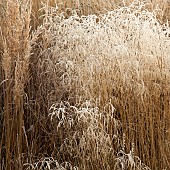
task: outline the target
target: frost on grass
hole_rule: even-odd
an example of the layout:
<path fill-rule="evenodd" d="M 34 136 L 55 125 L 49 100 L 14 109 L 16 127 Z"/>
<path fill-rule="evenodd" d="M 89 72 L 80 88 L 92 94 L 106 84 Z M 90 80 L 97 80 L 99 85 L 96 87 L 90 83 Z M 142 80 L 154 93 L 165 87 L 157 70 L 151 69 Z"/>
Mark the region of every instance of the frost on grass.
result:
<path fill-rule="evenodd" d="M 77 167 L 73 167 L 69 162 L 64 162 L 60 164 L 59 165 L 58 161 L 53 159 L 54 158 L 48 157 L 44 157 L 46 158 L 41 159 L 38 161 L 31 164 L 32 163 L 28 163 L 24 164 L 25 169 L 28 170 L 45 170 L 43 169 L 48 170 L 69 170 L 67 169 L 72 170 L 78 170 L 78 168 Z"/>
<path fill-rule="evenodd" d="M 102 167 L 104 169 L 149 169 L 140 159 L 144 160 L 148 166 L 156 167 L 156 165 L 167 168 L 164 164 L 168 165 L 167 156 L 167 148 L 164 144 L 168 140 L 164 133 L 167 128 L 166 122 L 168 122 L 168 98 L 170 87 L 170 72 L 169 68 L 170 62 L 170 47 L 169 28 L 168 24 L 161 25 L 157 19 L 155 13 L 147 10 L 144 3 L 137 4 L 135 0 L 129 7 L 124 7 L 99 15 L 78 16 L 75 11 L 67 18 L 62 14 L 59 15 L 52 10 L 46 15 L 42 26 L 38 28 L 42 39 L 42 47 L 43 65 L 49 81 L 51 91 L 48 91 L 47 99 L 51 107 L 50 112 L 51 121 L 56 123 L 56 129 L 58 136 L 59 144 L 58 155 L 73 162 L 78 162 L 77 166 L 81 169 L 98 169 Z M 110 105 L 113 105 L 120 114 L 117 119 L 113 116 L 115 112 L 112 106 L 105 110 L 107 104 L 110 99 Z M 88 102 L 83 103 L 90 98 L 95 103 L 92 107 Z M 126 135 L 124 136 L 122 129 L 126 129 Z M 138 155 L 134 154 L 133 150 L 137 150 Z M 127 148 L 126 150 L 123 143 L 127 143 Z M 156 140 L 159 135 L 160 136 L 158 143 Z M 124 142 L 125 137 L 129 139 Z M 149 159 L 152 154 L 153 158 Z M 143 136 L 139 136 L 142 132 Z M 164 140 L 160 137 L 164 136 Z M 142 158 L 136 157 L 140 155 Z M 56 102 L 57 104 L 51 105 Z"/>
<path fill-rule="evenodd" d="M 121 122 L 113 117 L 115 109 L 109 102 L 107 106 L 106 104 L 105 111 L 109 108 L 110 112 L 100 112 L 98 107 L 94 107 L 91 101 L 87 101 L 79 107 L 72 106 L 67 102 L 63 102 L 51 105 L 49 117 L 51 117 L 51 121 L 57 122 L 57 131 L 60 131 L 61 128 L 64 134 L 66 128 L 71 130 L 69 131 L 74 131 L 70 137 L 69 135 L 62 141 L 64 141 L 60 149 L 64 149 L 66 151 L 69 147 L 69 155 L 75 148 L 78 155 L 76 156 L 80 156 L 84 160 L 90 160 L 95 162 L 99 161 L 98 164 L 103 168 L 108 169 L 123 170 L 128 168 L 133 169 L 137 169 L 141 170 L 146 169 L 150 170 L 150 168 L 143 164 L 139 157 L 135 156 L 134 151 L 134 145 L 132 142 L 132 148 L 129 154 L 125 154 L 126 142 L 126 138 L 125 134 L 122 134 L 121 129 Z M 107 166 L 103 163 L 102 167 L 99 162 L 107 158 L 108 156 L 107 164 Z M 109 159 L 110 165 L 108 162 Z M 86 151 L 90 151 L 89 153 Z"/>
<path fill-rule="evenodd" d="M 58 15 L 57 13 L 52 12 L 45 17 L 43 24 L 39 29 L 42 34 L 44 40 L 48 44 L 50 41 L 51 47 L 47 50 L 43 52 L 51 55 L 51 58 L 47 57 L 46 63 L 48 64 L 47 70 L 53 79 L 53 83 L 60 82 L 60 85 L 54 87 L 56 92 L 62 86 L 64 92 L 70 95 L 68 97 L 69 100 L 84 101 L 90 98 L 97 99 L 101 102 L 110 100 L 112 90 L 119 91 L 119 83 L 125 88 L 133 88 L 135 94 L 141 97 L 147 93 L 144 80 L 157 67 L 156 73 L 161 71 L 164 77 L 169 77 L 169 71 L 168 67 L 170 64 L 170 47 L 169 28 L 168 24 L 162 25 L 158 21 L 154 12 L 150 12 L 144 8 L 146 4 L 134 2 L 128 7 L 123 7 L 98 16 L 94 15 L 82 16 L 78 16 L 75 11 L 72 11 L 72 16 L 66 19 L 63 14 Z M 102 90 L 106 87 L 108 92 Z M 154 76 L 155 72 L 151 74 Z M 106 93 L 109 93 L 107 97 Z M 107 80 L 102 80 L 107 78 Z"/>

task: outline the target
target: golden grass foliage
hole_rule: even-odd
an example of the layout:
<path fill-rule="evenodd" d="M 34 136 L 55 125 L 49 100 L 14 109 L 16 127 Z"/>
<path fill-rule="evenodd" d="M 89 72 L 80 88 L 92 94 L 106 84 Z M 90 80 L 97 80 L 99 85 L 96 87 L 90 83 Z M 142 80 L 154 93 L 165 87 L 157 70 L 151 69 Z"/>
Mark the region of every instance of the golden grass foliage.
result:
<path fill-rule="evenodd" d="M 44 1 L 35 0 L 31 1 L 23 0 L 0 0 L 0 169 L 12 170 L 51 169 L 95 170 L 152 169 L 156 170 L 169 169 L 170 165 L 170 65 L 170 29 L 167 20 L 170 16 L 169 10 L 169 1 L 131 1 L 110 0 L 104 1 L 100 0 L 78 1 L 73 0 L 57 1 L 52 0 Z"/>

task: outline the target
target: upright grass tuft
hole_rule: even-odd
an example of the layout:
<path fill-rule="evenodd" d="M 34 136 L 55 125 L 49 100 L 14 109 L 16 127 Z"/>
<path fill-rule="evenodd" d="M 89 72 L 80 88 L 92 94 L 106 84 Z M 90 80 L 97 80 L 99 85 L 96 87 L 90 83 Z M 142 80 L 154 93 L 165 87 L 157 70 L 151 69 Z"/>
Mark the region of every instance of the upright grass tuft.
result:
<path fill-rule="evenodd" d="M 28 80 L 29 73 L 28 72 L 30 53 L 31 55 L 31 49 L 30 42 L 31 44 L 30 35 L 30 20 L 31 8 L 30 1 L 22 1 L 22 3 L 16 0 L 6 1 L 6 7 L 4 16 L 1 19 L 1 26 L 2 48 L 2 52 L 3 52 L 1 61 L 2 63 L 2 74 L 3 80 L 2 84 L 4 92 L 3 95 L 4 100 L 3 104 L 4 108 L 2 111 L 4 117 L 3 124 L 2 141 L 4 141 L 4 147 L 2 143 L 2 146 L 4 151 L 0 153 L 2 154 L 2 157 L 5 152 L 5 163 L 6 169 L 22 169 L 22 154 L 24 150 L 23 145 L 23 131 L 22 129 L 24 125 L 24 96 L 25 98 L 24 89 L 25 85 Z"/>

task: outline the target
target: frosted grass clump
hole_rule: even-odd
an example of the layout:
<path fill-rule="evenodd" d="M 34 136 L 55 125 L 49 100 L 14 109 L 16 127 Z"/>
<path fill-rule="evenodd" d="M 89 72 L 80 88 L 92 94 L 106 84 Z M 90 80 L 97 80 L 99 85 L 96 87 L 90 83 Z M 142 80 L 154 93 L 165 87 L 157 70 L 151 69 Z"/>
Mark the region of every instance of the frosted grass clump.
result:
<path fill-rule="evenodd" d="M 75 11 L 71 11 L 73 15 L 66 19 L 63 14 L 52 13 L 47 15 L 44 20 L 43 26 L 38 29 L 42 33 L 45 40 L 46 38 L 51 45 L 47 52 L 52 54 L 52 62 L 46 61 L 50 67 L 46 69 L 49 73 L 53 69 L 58 69 L 61 71 L 52 76 L 56 81 L 56 75 L 59 76 L 58 81 L 65 85 L 65 91 L 70 94 L 70 101 L 74 98 L 79 98 L 77 102 L 96 96 L 101 102 L 105 100 L 109 101 L 110 95 L 105 97 L 105 99 L 101 99 L 105 92 L 100 93 L 102 86 L 107 85 L 107 88 L 112 91 L 110 87 L 116 87 L 116 80 L 119 79 L 124 87 L 132 89 L 132 85 L 135 94 L 142 97 L 148 93 L 144 82 L 145 76 L 148 76 L 149 69 L 155 72 L 161 71 L 165 77 L 169 77 L 169 72 L 168 65 L 170 65 L 170 38 L 162 31 L 169 29 L 168 25 L 160 25 L 153 12 L 150 12 L 144 8 L 144 3 L 132 3 L 130 6 L 117 9 L 98 16 L 94 15 L 82 16 L 78 16 Z M 107 82 L 101 81 L 103 76 L 108 77 Z M 79 89 L 74 95 L 75 88 Z M 68 66 L 61 65 L 61 63 L 64 63 Z M 157 68 L 157 71 L 152 69 Z M 120 72 L 120 77 L 118 76 Z"/>
<path fill-rule="evenodd" d="M 98 107 L 94 107 L 91 101 L 87 101 L 78 107 L 72 106 L 67 102 L 56 103 L 51 106 L 49 115 L 52 121 L 58 124 L 56 129 L 60 134 L 60 130 L 67 134 L 63 140 L 63 142 L 60 148 L 60 152 L 65 153 L 72 155 L 76 151 L 77 156 L 83 161 L 86 160 L 90 160 L 93 162 L 100 161 L 104 159 L 108 161 L 108 160 L 112 161 L 105 167 L 104 161 L 102 166 L 106 168 L 104 169 L 110 169 L 114 168 L 116 170 L 122 169 L 121 170 L 129 168 L 132 169 L 137 169 L 141 170 L 145 169 L 150 170 L 150 168 L 143 164 L 139 157 L 135 156 L 134 149 L 134 145 L 132 142 L 132 148 L 128 154 L 125 153 L 126 145 L 126 138 L 125 134 L 121 133 L 122 126 L 119 120 L 114 118 L 115 109 L 110 102 L 105 107 L 105 112 L 100 112 Z M 66 133 L 66 129 L 69 130 L 70 135 Z M 101 166 L 99 162 L 98 166 Z"/>
<path fill-rule="evenodd" d="M 63 137 L 61 138 L 62 142 L 59 150 L 60 155 L 66 154 L 67 155 L 73 156 L 79 160 L 79 165 L 77 165 L 80 169 L 83 167 L 86 169 L 90 168 L 88 164 L 89 160 L 91 161 L 91 167 L 96 168 L 112 169 L 114 165 L 113 163 L 115 156 L 115 152 L 117 152 L 118 147 L 121 147 L 121 143 L 119 137 L 119 132 L 121 127 L 117 120 L 113 116 L 110 112 L 106 117 L 104 113 L 100 112 L 98 107 L 94 107 L 91 101 L 87 101 L 78 107 L 72 106 L 67 102 L 56 103 L 51 107 L 49 116 L 51 117 L 53 122 L 57 123 L 57 129 L 56 129 L 58 133 L 63 133 Z M 109 129 L 110 126 L 114 128 L 109 130 Z M 101 160 L 104 163 L 100 164 Z"/>
<path fill-rule="evenodd" d="M 142 10 L 143 4 L 139 4 L 142 6 L 137 6 L 135 10 L 135 4 L 132 4 L 128 7 L 123 7 L 119 9 L 115 10 L 99 16 L 93 15 L 83 16 L 79 16 L 75 13 L 66 20 L 62 14 L 60 15 L 47 17 L 44 24 L 49 25 L 48 30 L 53 38 L 53 40 L 56 44 L 56 48 L 65 49 L 66 54 L 68 51 L 73 52 L 80 52 L 88 48 L 86 55 L 91 54 L 98 54 L 106 53 L 114 56 L 120 53 L 120 49 L 116 48 L 121 46 L 121 50 L 125 50 L 125 54 L 127 54 L 127 49 L 129 53 L 130 52 L 135 49 L 135 50 L 139 50 L 139 46 L 142 53 L 145 48 L 149 46 L 149 43 L 153 42 L 153 45 L 145 50 L 147 55 L 151 54 L 151 51 L 155 51 L 160 45 L 155 43 L 155 40 L 160 40 L 158 41 L 162 44 L 165 40 L 169 40 L 163 32 L 163 27 L 156 18 L 154 14 L 150 12 L 145 9 Z M 169 51 L 165 50 L 169 47 L 169 42 L 166 42 L 165 46 L 161 51 L 166 51 L 165 55 Z M 164 30 L 168 30 L 168 26 L 164 26 Z M 95 51 L 100 50 L 101 51 Z"/>
<path fill-rule="evenodd" d="M 73 170 L 78 170 L 78 167 L 74 167 L 68 162 L 64 162 L 60 164 L 59 165 L 58 161 L 50 157 L 46 157 L 44 158 L 43 158 L 38 161 L 31 164 L 32 163 L 28 163 L 24 164 L 24 166 L 26 169 L 27 170 L 42 170 L 46 169 L 51 170 L 68 170 L 66 169 Z"/>
<path fill-rule="evenodd" d="M 65 154 L 80 160 L 80 166 L 87 165 L 86 169 L 91 169 L 90 165 L 82 160 L 80 154 L 84 150 L 84 160 L 89 160 L 89 155 L 96 155 L 92 160 L 92 164 L 97 170 L 99 165 L 96 161 L 102 159 L 102 155 L 106 156 L 103 162 L 107 162 L 109 166 L 113 168 L 110 163 L 110 156 L 114 155 L 112 161 L 114 161 L 117 153 L 122 149 L 121 135 L 122 131 L 117 132 L 113 131 L 115 124 L 114 119 L 107 118 L 107 113 L 104 108 L 108 101 L 115 107 L 118 113 L 114 114 L 113 118 L 117 117 L 128 139 L 125 153 L 130 153 L 130 149 L 131 141 L 135 144 L 136 155 L 151 168 L 160 167 L 164 170 L 168 164 L 167 157 L 169 153 L 167 152 L 168 148 L 164 141 L 168 141 L 168 135 L 165 134 L 165 130 L 169 129 L 168 120 L 169 115 L 170 65 L 170 40 L 164 30 L 168 31 L 169 26 L 160 24 L 154 13 L 145 9 L 144 4 L 133 4 L 129 6 L 117 9 L 98 16 L 94 15 L 80 16 L 73 12 L 72 16 L 65 18 L 63 14 L 59 15 L 55 13 L 48 14 L 45 18 L 42 26 L 38 30 L 41 34 L 44 47 L 43 54 L 44 67 L 47 74 L 51 90 L 47 96 L 49 106 L 56 101 L 60 104 L 55 105 L 51 114 L 51 118 L 57 120 L 56 125 L 56 131 L 59 132 L 62 145 L 60 148 L 60 152 Z M 95 116 L 101 113 L 96 110 L 91 110 L 91 108 L 78 107 L 79 109 L 64 105 L 60 103 L 63 99 L 72 105 L 81 106 L 84 101 L 91 99 L 98 106 L 100 111 L 106 113 L 106 118 L 101 119 Z M 54 97 L 51 100 L 50 93 Z M 108 138 L 108 134 L 112 134 L 112 136 Z M 115 144 L 111 143 L 114 138 Z M 106 145 L 102 146 L 104 141 Z M 91 147 L 93 143 L 95 147 Z M 106 164 L 103 164 L 104 169 Z M 129 156 L 125 154 L 125 157 Z"/>

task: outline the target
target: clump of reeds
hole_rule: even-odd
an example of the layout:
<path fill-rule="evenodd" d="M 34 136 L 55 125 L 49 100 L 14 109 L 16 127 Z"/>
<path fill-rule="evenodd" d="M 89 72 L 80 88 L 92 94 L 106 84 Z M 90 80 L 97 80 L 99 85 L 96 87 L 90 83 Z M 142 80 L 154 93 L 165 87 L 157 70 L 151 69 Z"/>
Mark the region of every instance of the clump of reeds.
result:
<path fill-rule="evenodd" d="M 77 15 L 76 11 L 72 10 L 72 15 L 67 19 L 63 14 L 59 15 L 55 13 L 49 13 L 46 17 L 43 24 L 45 26 L 40 29 L 44 37 L 48 36 L 47 42 L 51 41 L 52 47 L 45 51 L 47 59 L 45 61 L 46 71 L 52 79 L 50 81 L 53 88 L 53 93 L 58 101 L 63 100 L 67 100 L 71 103 L 81 104 L 84 100 L 89 99 L 93 100 L 99 107 L 101 111 L 109 99 L 119 112 L 118 116 L 122 123 L 123 130 L 130 142 L 127 142 L 126 152 L 130 152 L 131 142 L 135 144 L 135 152 L 151 169 L 159 167 L 164 168 L 169 166 L 169 158 L 168 135 L 169 99 L 169 63 L 169 34 L 164 33 L 164 28 L 168 32 L 169 27 L 166 25 L 161 25 L 154 13 L 145 8 L 146 3 L 134 1 L 129 7 L 123 7 L 99 16 L 94 15 L 82 16 Z M 48 103 L 56 100 L 49 95 Z"/>
<path fill-rule="evenodd" d="M 1 111 L 1 116 L 3 116 L 2 126 L 3 127 L 1 131 L 2 135 L 1 141 L 1 163 L 4 162 L 6 169 L 22 169 L 22 154 L 25 149 L 23 146 L 23 136 L 24 116 L 24 112 L 25 96 L 24 91 L 25 85 L 28 80 L 29 76 L 28 70 L 29 66 L 29 60 L 31 53 L 30 24 L 31 6 L 29 1 L 22 1 L 22 6 L 18 0 L 13 0 L 5 2 L 5 11 L 1 18 L 0 31 L 2 43 L 1 45 L 2 49 L 1 62 L 1 71 L 2 80 L 1 85 L 3 88 L 3 100 L 1 104 L 3 109 Z"/>
<path fill-rule="evenodd" d="M 0 46 L 0 97 L 0 119 L 2 123 L 0 141 L 0 169 L 41 169 L 45 168 L 52 169 L 125 169 L 169 169 L 170 151 L 170 126 L 169 122 L 170 116 L 169 101 L 170 79 L 169 73 L 170 57 L 169 25 L 165 18 L 170 14 L 166 11 L 168 2 L 164 2 L 161 10 L 154 5 L 159 1 L 150 2 L 138 1 L 125 1 L 103 4 L 102 2 L 95 6 L 95 1 L 91 1 L 90 5 L 71 1 L 61 2 L 57 1 L 58 5 L 53 1 L 33 1 L 33 7 L 31 11 L 31 4 L 26 1 L 11 0 L 2 2 L 4 10 L 0 12 L 0 25 L 1 29 Z"/>
<path fill-rule="evenodd" d="M 92 101 L 87 101 L 81 105 L 76 107 L 71 105 L 67 102 L 56 103 L 51 106 L 49 115 L 52 122 L 54 122 L 54 130 L 56 130 L 56 141 L 52 141 L 56 144 L 55 146 L 55 150 L 53 151 L 53 155 L 56 159 L 49 157 L 42 157 L 37 160 L 31 163 L 25 163 L 24 166 L 27 169 L 42 169 L 46 168 L 51 169 L 104 169 L 102 170 L 111 169 L 139 169 L 141 170 L 146 169 L 150 170 L 150 168 L 143 164 L 139 157 L 135 156 L 134 149 L 134 144 L 132 143 L 131 149 L 128 154 L 125 152 L 126 146 L 126 137 L 122 130 L 122 126 L 120 120 L 114 118 L 114 114 L 116 111 L 110 102 L 105 107 L 105 111 L 100 113 L 100 109 L 94 105 Z"/>
<path fill-rule="evenodd" d="M 54 120 L 57 127 L 56 129 L 59 134 L 59 139 L 61 143 L 59 147 L 60 147 L 59 151 L 60 159 L 62 159 L 69 162 L 80 169 L 113 169 L 114 165 L 115 154 L 114 152 L 113 143 L 115 143 L 115 148 L 122 144 L 118 140 L 118 135 L 119 124 L 113 117 L 110 112 L 106 117 L 104 113 L 100 113 L 99 107 L 92 107 L 90 102 L 86 101 L 85 103 L 78 107 L 72 106 L 67 102 L 55 104 L 50 108 L 50 116 L 53 122 Z M 114 129 L 110 128 L 108 127 L 113 127 Z"/>

